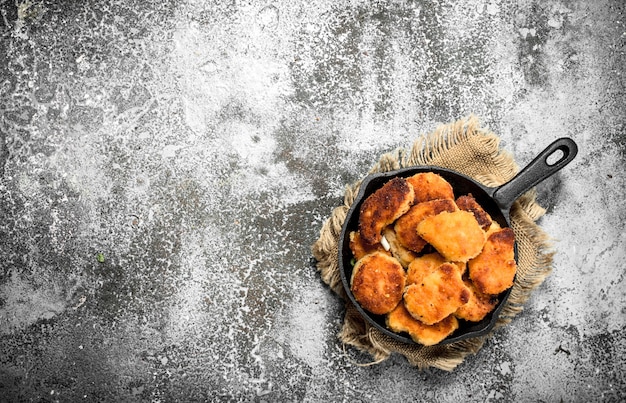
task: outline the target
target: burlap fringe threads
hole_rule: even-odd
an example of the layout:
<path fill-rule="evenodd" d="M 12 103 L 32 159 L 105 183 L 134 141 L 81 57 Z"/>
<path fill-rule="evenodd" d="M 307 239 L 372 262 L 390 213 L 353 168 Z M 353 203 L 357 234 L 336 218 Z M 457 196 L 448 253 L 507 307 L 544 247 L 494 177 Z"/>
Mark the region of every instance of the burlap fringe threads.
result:
<path fill-rule="evenodd" d="M 378 364 L 395 352 L 404 355 L 410 364 L 422 369 L 433 367 L 448 371 L 452 370 L 462 363 L 466 356 L 480 350 L 488 336 L 464 340 L 456 343 L 431 347 L 404 344 L 389 337 L 369 325 L 347 299 L 341 281 L 338 264 L 339 236 L 348 211 L 358 192 L 361 180 L 346 187 L 343 204 L 335 208 L 320 230 L 319 238 L 312 247 L 312 252 L 317 262 L 317 267 L 322 279 L 332 291 L 343 297 L 346 302 L 346 312 L 339 338 L 343 344 L 352 346 L 371 355 L 374 361 L 362 365 Z M 514 177 L 519 170 L 512 156 L 499 148 L 499 138 L 491 132 L 481 128 L 475 115 L 441 126 L 431 133 L 417 138 L 409 152 L 401 149 L 383 155 L 368 173 L 384 172 L 411 166 L 431 165 L 452 169 L 465 174 L 488 186 L 499 186 Z M 518 246 L 518 271 L 512 291 L 495 327 L 494 331 L 507 324 L 520 312 L 534 289 L 542 283 L 551 271 L 553 255 L 548 235 L 535 223 L 546 211 L 535 202 L 535 191 L 529 191 L 515 202 L 511 210 L 511 225 L 515 233 Z"/>

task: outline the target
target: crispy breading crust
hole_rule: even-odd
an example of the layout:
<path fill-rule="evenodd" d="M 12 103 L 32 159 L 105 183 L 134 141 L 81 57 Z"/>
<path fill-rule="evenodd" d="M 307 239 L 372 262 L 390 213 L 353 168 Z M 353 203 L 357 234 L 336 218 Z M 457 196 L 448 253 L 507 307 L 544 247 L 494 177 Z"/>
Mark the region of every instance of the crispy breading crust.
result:
<path fill-rule="evenodd" d="M 481 251 L 485 242 L 485 234 L 474 217 L 472 213 L 460 210 L 452 212 L 443 212 L 434 216 L 428 217 L 423 220 L 418 224 L 417 229 L 418 234 L 435 248 L 447 261 L 466 262 L 470 259 L 476 257 Z"/>
<path fill-rule="evenodd" d="M 466 320 L 468 321 L 477 322 L 481 321 L 484 317 L 494 309 L 497 304 L 498 300 L 497 296 L 481 293 L 469 279 L 463 280 L 470 293 L 468 302 L 457 309 L 457 310 L 454 314 L 457 318 Z"/>
<path fill-rule="evenodd" d="M 418 203 L 431 200 L 442 199 L 449 199 L 454 200 L 454 195 L 452 187 L 444 178 L 439 175 L 432 172 L 427 172 L 423 173 L 418 173 L 406 179 L 413 187 L 415 191 L 415 203 Z"/>
<path fill-rule="evenodd" d="M 456 200 L 456 204 L 460 210 L 468 211 L 472 213 L 483 230 L 487 231 L 487 229 L 491 226 L 492 222 L 491 216 L 485 211 L 475 199 L 471 193 L 467 195 L 461 196 Z"/>
<path fill-rule="evenodd" d="M 395 231 L 390 227 L 386 227 L 383 231 L 383 235 L 388 242 L 390 247 L 390 252 L 401 264 L 405 269 L 418 255 L 412 251 L 405 248 L 397 239 Z"/>
<path fill-rule="evenodd" d="M 422 282 L 423 278 L 429 275 L 433 272 L 446 261 L 439 253 L 435 252 L 433 253 L 423 255 L 414 259 L 408 267 L 407 272 L 406 284 L 408 285 Z"/>
<path fill-rule="evenodd" d="M 403 303 L 399 303 L 395 309 L 386 316 L 386 324 L 388 328 L 395 332 L 406 332 L 416 342 L 428 346 L 434 345 L 440 342 L 453 333 L 459 326 L 458 320 L 452 315 L 433 325 L 427 325 L 413 318 L 406 309 Z"/>
<path fill-rule="evenodd" d="M 517 268 L 515 260 L 514 251 L 515 236 L 512 228 L 503 228 L 492 233 L 487 240 L 481 253 L 476 257 L 468 262 L 469 276 L 480 292 L 487 294 L 498 294 L 509 288 L 513 285 L 514 278 Z"/>
<path fill-rule="evenodd" d="M 432 325 L 442 320 L 456 311 L 459 307 L 468 302 L 469 298 L 469 291 L 463 282 L 459 269 L 453 263 L 444 263 L 432 273 L 424 277 L 420 283 L 412 284 L 406 287 L 404 294 L 404 304 L 408 312 L 416 319 L 428 325 Z"/>
<path fill-rule="evenodd" d="M 486 238 L 487 238 L 493 233 L 501 229 L 501 226 L 495 221 L 493 221 L 488 229 L 486 230 L 485 231 Z"/>
<path fill-rule="evenodd" d="M 382 229 L 392 223 L 398 218 L 407 212 L 414 202 L 414 190 L 411 184 L 404 179 L 398 177 L 390 180 L 366 199 L 360 207 L 359 218 L 359 231 L 364 240 L 370 244 L 375 244 L 380 242 Z"/>
<path fill-rule="evenodd" d="M 380 252 L 373 252 L 357 261 L 353 269 L 351 280 L 351 290 L 356 300 L 363 308 L 372 313 L 377 314 L 385 314 L 393 310 L 402 299 L 403 291 L 405 284 L 405 271 L 398 261 L 394 258 Z"/>
<path fill-rule="evenodd" d="M 436 270 L 441 265 L 446 262 L 445 258 L 437 252 L 422 255 L 412 260 L 407 269 L 407 275 L 406 284 L 408 285 L 421 282 L 422 279 Z M 467 267 L 466 263 L 462 262 L 447 262 L 454 264 L 460 271 L 461 275 L 465 274 Z"/>
<path fill-rule="evenodd" d="M 382 252 L 388 254 L 380 243 L 373 245 L 367 243 L 363 240 L 358 231 L 352 231 L 349 235 L 350 239 L 349 246 L 352 253 L 355 259 L 358 260 L 366 255 L 376 251 Z"/>
<path fill-rule="evenodd" d="M 427 243 L 423 238 L 419 236 L 416 230 L 418 224 L 427 217 L 436 215 L 445 211 L 450 212 L 458 210 L 454 201 L 450 199 L 438 199 L 418 203 L 414 205 L 403 215 L 396 221 L 394 227 L 398 240 L 407 248 L 416 252 L 421 252 Z"/>

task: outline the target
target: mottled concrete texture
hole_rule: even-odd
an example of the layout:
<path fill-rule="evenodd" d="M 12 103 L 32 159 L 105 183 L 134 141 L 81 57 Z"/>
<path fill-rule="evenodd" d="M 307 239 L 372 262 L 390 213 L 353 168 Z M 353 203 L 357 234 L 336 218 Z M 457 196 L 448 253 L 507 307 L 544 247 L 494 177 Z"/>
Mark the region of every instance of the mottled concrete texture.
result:
<path fill-rule="evenodd" d="M 626 205 L 625 198 L 626 102 L 625 79 L 626 7 L 623 1 L 494 0 L 442 1 L 281 0 L 273 1 L 72 1 L 0 0 L 0 401 L 491 401 L 623 401 L 626 397 Z M 362 177 L 380 154 L 410 145 L 417 136 L 472 112 L 503 139 L 501 144 L 523 165 L 552 140 L 567 134 L 580 145 L 579 156 L 567 168 L 538 186 L 539 201 L 548 209 L 540 223 L 555 240 L 554 271 L 512 323 L 451 373 L 435 370 L 417 371 L 398 355 L 377 366 L 357 366 L 370 358 L 339 343 L 337 337 L 343 314 L 342 302 L 319 280 L 309 250 L 330 210 L 340 203 L 344 185 Z"/>

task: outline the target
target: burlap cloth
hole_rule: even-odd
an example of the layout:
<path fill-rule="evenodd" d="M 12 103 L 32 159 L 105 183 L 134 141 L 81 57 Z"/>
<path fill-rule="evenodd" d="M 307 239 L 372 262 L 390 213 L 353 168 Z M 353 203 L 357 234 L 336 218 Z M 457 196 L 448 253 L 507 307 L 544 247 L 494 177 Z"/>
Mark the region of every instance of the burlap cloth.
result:
<path fill-rule="evenodd" d="M 361 316 L 349 300 L 342 285 L 338 265 L 338 249 L 340 232 L 348 211 L 357 194 L 361 181 L 346 187 L 343 205 L 336 208 L 322 226 L 319 238 L 312 247 L 312 252 L 322 279 L 333 291 L 343 297 L 346 303 L 346 312 L 339 338 L 344 345 L 350 345 L 372 356 L 373 361 L 359 365 L 371 365 L 384 361 L 393 353 L 402 354 L 413 365 L 421 369 L 432 367 L 450 371 L 462 362 L 467 355 L 476 353 L 493 333 L 510 322 L 521 310 L 532 292 L 550 274 L 553 255 L 548 237 L 536 222 L 546 211 L 535 202 L 535 190 L 528 192 L 518 199 L 511 208 L 511 225 L 515 233 L 518 246 L 518 271 L 511 293 L 491 334 L 450 344 L 435 346 L 408 345 L 392 339 L 368 324 Z M 470 116 L 461 120 L 438 127 L 433 133 L 419 137 L 409 151 L 401 149 L 381 156 L 369 173 L 384 172 L 409 166 L 432 165 L 452 169 L 465 174 L 488 186 L 497 186 L 510 180 L 519 170 L 511 154 L 500 149 L 498 136 L 481 127 L 476 116 Z"/>

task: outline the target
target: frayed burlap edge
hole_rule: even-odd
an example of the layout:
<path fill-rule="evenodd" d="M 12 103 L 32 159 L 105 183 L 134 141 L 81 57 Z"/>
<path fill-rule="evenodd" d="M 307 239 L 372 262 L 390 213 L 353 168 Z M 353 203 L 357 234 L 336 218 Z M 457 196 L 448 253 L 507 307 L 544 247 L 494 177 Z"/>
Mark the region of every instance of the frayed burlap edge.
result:
<path fill-rule="evenodd" d="M 338 249 L 340 232 L 348 211 L 358 192 L 361 180 L 346 187 L 343 204 L 335 208 L 320 230 L 319 238 L 312 247 L 312 252 L 317 262 L 317 267 L 322 279 L 334 292 L 343 297 L 346 302 L 346 312 L 339 338 L 343 344 L 352 346 L 371 355 L 374 361 L 357 365 L 372 365 L 382 362 L 395 352 L 404 355 L 409 363 L 421 369 L 432 367 L 450 371 L 462 363 L 465 357 L 478 351 L 490 335 L 464 340 L 456 343 L 436 346 L 407 345 L 389 337 L 368 324 L 346 297 L 341 281 L 338 265 Z M 400 149 L 382 156 L 369 173 L 384 172 L 410 166 L 427 165 L 446 167 L 465 174 L 488 186 L 501 185 L 514 177 L 518 169 L 512 156 L 499 148 L 499 138 L 491 132 L 481 128 L 475 115 L 438 127 L 434 132 L 417 139 L 409 152 Z M 515 233 L 518 246 L 518 272 L 510 296 L 497 321 L 494 331 L 507 324 L 519 313 L 535 288 L 542 283 L 551 271 L 553 255 L 548 235 L 535 223 L 546 211 L 535 202 L 535 191 L 530 191 L 516 201 L 511 210 L 511 225 Z"/>

